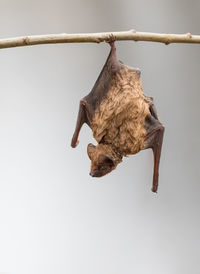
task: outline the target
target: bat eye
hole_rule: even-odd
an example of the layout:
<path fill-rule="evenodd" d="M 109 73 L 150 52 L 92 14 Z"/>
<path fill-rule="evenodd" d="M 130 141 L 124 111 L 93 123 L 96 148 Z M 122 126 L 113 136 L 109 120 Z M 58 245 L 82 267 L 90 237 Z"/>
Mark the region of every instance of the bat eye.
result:
<path fill-rule="evenodd" d="M 100 169 L 101 171 L 105 171 L 106 169 L 106 167 L 105 166 L 101 166 Z"/>

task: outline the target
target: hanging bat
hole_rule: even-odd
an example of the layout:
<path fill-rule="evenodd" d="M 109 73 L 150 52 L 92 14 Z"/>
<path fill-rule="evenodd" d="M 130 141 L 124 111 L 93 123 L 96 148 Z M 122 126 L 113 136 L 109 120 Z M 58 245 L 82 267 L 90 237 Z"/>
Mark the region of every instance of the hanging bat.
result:
<path fill-rule="evenodd" d="M 91 166 L 90 175 L 94 177 L 100 177 L 107 174 L 116 168 L 124 156 L 135 154 L 142 150 L 150 148 L 153 150 L 154 158 L 154 166 L 152 191 L 157 193 L 158 184 L 159 166 L 163 137 L 164 131 L 164 127 L 159 121 L 152 97 L 148 97 L 143 93 L 140 76 L 140 70 L 127 66 L 117 59 L 114 37 L 110 37 L 108 42 L 111 48 L 110 53 L 104 66 L 91 92 L 80 101 L 79 111 L 75 131 L 72 139 L 71 146 L 75 148 L 78 143 L 78 137 L 81 127 L 85 123 L 92 129 L 94 137 L 98 143 L 98 145 L 89 144 L 87 150 L 88 155 L 91 161 Z"/>

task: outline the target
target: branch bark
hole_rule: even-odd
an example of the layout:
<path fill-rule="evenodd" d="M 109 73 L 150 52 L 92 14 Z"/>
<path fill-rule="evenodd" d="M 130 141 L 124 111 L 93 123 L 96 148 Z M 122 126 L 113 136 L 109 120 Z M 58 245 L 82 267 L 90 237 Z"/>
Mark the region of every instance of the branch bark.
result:
<path fill-rule="evenodd" d="M 106 41 L 109 39 L 110 35 L 113 35 L 117 41 L 127 40 L 134 41 L 141 41 L 158 42 L 163 43 L 167 45 L 171 43 L 200 43 L 200 35 L 192 35 L 191 33 L 181 34 L 164 34 L 144 32 L 137 32 L 134 30 L 129 30 L 131 31 L 111 32 L 98 33 L 68 34 L 64 33 L 60 34 L 38 35 L 10 38 L 4 39 L 0 39 L 0 49 L 16 47 L 36 45 L 43 44 L 68 43 L 98 43 Z"/>

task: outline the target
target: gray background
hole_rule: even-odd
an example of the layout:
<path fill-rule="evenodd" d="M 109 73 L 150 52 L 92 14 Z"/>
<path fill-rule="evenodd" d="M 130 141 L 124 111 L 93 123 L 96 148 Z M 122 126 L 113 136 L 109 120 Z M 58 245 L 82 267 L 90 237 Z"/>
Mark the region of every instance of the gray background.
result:
<path fill-rule="evenodd" d="M 70 147 L 71 138 L 75 125 L 80 98 L 90 91 L 104 63 L 110 48 L 105 44 L 77 44 L 45 45 L 12 49 L 0 50 L 0 244 L 0 272 L 39 274 L 47 273 L 94 274 L 200 274 L 200 245 L 199 234 L 200 228 L 199 211 L 200 201 L 199 197 L 200 187 L 199 183 L 200 171 L 199 165 L 200 143 L 199 107 L 200 95 L 199 87 L 200 53 L 199 45 L 174 44 L 167 46 L 158 43 L 136 42 L 117 42 L 116 46 L 119 59 L 130 66 L 139 67 L 142 71 L 143 90 L 148 96 L 153 96 L 161 119 L 166 128 L 160 171 L 160 184 L 157 196 L 151 192 L 153 156 L 151 151 L 145 151 L 125 159 L 114 172 L 105 177 L 97 179 L 89 177 L 90 162 L 86 153 L 87 144 L 94 141 L 89 127 L 84 126 L 80 135 L 80 144 L 75 150 Z M 0 0 L 0 38 L 24 35 L 70 32 L 68 33 L 128 30 L 134 28 L 139 31 L 178 33 L 190 32 L 200 34 L 200 1 L 146 1 L 142 0 L 104 1 L 66 1 L 62 0 L 46 1 Z"/>

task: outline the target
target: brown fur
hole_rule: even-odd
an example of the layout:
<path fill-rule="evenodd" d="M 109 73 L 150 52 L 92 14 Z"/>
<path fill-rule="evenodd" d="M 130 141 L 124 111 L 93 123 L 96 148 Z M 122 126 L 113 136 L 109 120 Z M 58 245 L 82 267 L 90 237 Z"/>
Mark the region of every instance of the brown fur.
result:
<path fill-rule="evenodd" d="M 109 91 L 97 110 L 96 111 L 93 119 L 91 125 L 93 131 L 93 135 L 97 142 L 106 145 L 106 149 L 110 148 L 111 150 L 116 152 L 121 157 L 131 154 L 135 154 L 145 147 L 145 138 L 146 134 L 145 125 L 145 119 L 149 113 L 149 105 L 144 94 L 143 94 L 140 77 L 140 72 L 124 65 L 122 65 L 120 71 L 116 73 L 112 80 Z"/>
<path fill-rule="evenodd" d="M 94 176 L 99 177 L 104 175 L 110 172 L 115 169 L 118 164 L 122 161 L 122 159 L 121 155 L 120 155 L 112 149 L 112 146 L 104 144 L 99 144 L 96 146 L 92 145 L 94 144 L 89 144 L 87 149 L 89 158 L 91 159 L 91 175 Z M 102 171 L 101 169 L 103 165 L 104 169 Z"/>

